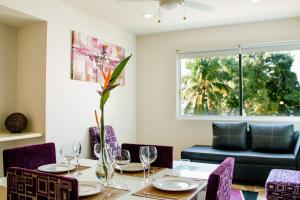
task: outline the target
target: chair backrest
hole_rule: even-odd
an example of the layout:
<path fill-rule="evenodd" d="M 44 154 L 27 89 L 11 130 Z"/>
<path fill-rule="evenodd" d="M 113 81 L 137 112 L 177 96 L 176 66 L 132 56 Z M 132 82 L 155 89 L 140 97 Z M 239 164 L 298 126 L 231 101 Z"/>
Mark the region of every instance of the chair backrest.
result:
<path fill-rule="evenodd" d="M 232 182 L 234 165 L 234 158 L 229 157 L 224 160 L 216 170 L 209 176 L 206 195 L 206 200 L 230 200 Z"/>
<path fill-rule="evenodd" d="M 97 159 L 97 158 L 94 153 L 93 149 L 95 144 L 100 143 L 99 130 L 99 128 L 97 127 L 90 127 L 89 130 L 91 142 L 91 154 L 93 159 Z M 117 138 L 114 131 L 113 127 L 109 125 L 106 125 L 105 128 L 106 133 L 105 138 L 107 144 L 115 142 L 117 142 Z"/>
<path fill-rule="evenodd" d="M 152 166 L 169 168 L 173 168 L 173 146 L 167 146 L 155 145 L 139 144 L 123 143 L 122 146 L 122 148 L 127 150 L 130 152 L 131 158 L 131 162 L 140 162 L 139 154 L 139 150 L 141 146 L 155 146 L 157 150 L 157 159 L 151 164 Z"/>
<path fill-rule="evenodd" d="M 39 166 L 47 164 L 56 163 L 56 159 L 55 144 L 53 143 L 45 143 L 43 144 L 33 145 L 3 150 L 3 159 L 4 171 L 4 175 L 6 175 L 6 171 L 8 167 L 18 167 L 30 169 L 37 169 Z"/>
<path fill-rule="evenodd" d="M 78 182 L 75 178 L 71 178 L 67 177 L 50 174 L 21 168 L 11 167 L 13 168 L 8 168 L 7 175 L 7 200 L 26 199 L 31 199 L 64 200 L 78 200 Z"/>

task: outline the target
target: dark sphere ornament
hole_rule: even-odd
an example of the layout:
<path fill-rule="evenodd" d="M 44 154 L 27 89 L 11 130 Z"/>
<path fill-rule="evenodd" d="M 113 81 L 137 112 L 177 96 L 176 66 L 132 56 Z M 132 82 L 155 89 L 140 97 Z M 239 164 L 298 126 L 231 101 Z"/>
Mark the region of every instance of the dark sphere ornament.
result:
<path fill-rule="evenodd" d="M 28 122 L 27 118 L 24 114 L 20 113 L 13 113 L 7 117 L 5 121 L 5 125 L 6 129 L 12 133 L 20 133 L 26 129 Z"/>

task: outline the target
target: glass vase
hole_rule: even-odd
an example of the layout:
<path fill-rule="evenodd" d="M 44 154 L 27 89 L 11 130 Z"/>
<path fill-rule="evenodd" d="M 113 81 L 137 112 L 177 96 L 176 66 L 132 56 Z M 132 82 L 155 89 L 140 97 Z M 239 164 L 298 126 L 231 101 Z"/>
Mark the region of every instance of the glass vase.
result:
<path fill-rule="evenodd" d="M 111 185 L 111 181 L 113 177 L 114 173 L 114 167 L 111 152 L 108 146 L 106 145 L 104 145 L 104 146 L 101 150 L 98 161 L 97 162 L 96 171 L 96 175 L 97 177 L 104 185 L 109 186 Z"/>

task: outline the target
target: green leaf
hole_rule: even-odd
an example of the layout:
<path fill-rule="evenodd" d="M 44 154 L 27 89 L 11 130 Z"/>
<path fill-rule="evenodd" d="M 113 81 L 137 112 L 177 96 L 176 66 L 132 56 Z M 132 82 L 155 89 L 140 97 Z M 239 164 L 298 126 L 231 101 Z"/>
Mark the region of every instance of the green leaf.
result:
<path fill-rule="evenodd" d="M 110 84 L 114 84 L 117 79 L 118 79 L 127 63 L 128 62 L 132 55 L 129 56 L 122 60 L 119 64 L 114 70 L 110 80 Z"/>
<path fill-rule="evenodd" d="M 103 103 L 104 106 L 110 96 L 110 91 L 105 91 L 107 92 L 104 92 L 102 98 L 100 99 L 104 102 Z"/>

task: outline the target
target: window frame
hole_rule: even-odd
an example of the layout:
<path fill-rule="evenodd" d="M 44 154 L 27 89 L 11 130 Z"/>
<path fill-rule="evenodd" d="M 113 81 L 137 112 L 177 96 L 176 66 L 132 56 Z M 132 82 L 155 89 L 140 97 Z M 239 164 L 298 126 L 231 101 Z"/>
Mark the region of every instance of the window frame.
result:
<path fill-rule="evenodd" d="M 243 77 L 242 54 L 249 53 L 259 52 L 282 51 L 300 50 L 300 40 L 295 40 L 291 41 L 252 44 L 239 45 L 235 48 L 211 49 L 206 49 L 184 50 L 176 50 L 176 119 L 181 120 L 215 120 L 226 121 L 224 120 L 237 121 L 243 120 L 250 121 L 300 121 L 300 116 L 245 116 L 243 113 L 243 105 L 238 108 L 240 114 L 235 116 L 219 115 L 182 115 L 181 112 L 181 58 L 196 58 L 202 56 L 232 55 L 235 51 L 239 57 L 239 94 L 241 95 L 239 99 L 239 104 L 243 103 Z"/>

